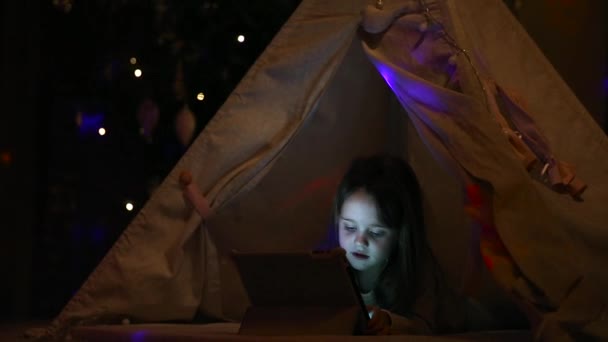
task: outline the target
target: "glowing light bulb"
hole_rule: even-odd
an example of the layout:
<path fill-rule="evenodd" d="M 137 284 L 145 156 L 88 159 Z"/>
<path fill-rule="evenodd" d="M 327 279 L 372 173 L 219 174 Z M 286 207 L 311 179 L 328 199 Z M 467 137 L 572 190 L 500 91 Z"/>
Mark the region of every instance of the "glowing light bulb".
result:
<path fill-rule="evenodd" d="M 135 64 L 137 63 L 137 58 L 135 57 L 131 57 L 130 60 L 130 64 L 134 65 Z"/>
<path fill-rule="evenodd" d="M 245 36 L 243 35 L 239 35 L 237 36 L 237 40 L 239 43 L 243 43 L 245 40 Z"/>
<path fill-rule="evenodd" d="M 134 205 L 132 203 L 128 202 L 127 202 L 125 206 L 126 210 L 128 211 L 132 211 L 134 209 Z"/>
<path fill-rule="evenodd" d="M 142 76 L 142 70 L 140 69 L 135 69 L 134 72 L 135 77 L 139 78 L 140 77 Z"/>
<path fill-rule="evenodd" d="M 203 101 L 205 97 L 204 93 L 200 92 L 199 92 L 196 97 L 198 101 Z"/>
<path fill-rule="evenodd" d="M 100 136 L 104 136 L 106 133 L 106 129 L 102 127 L 100 129 L 99 127 L 98 133 Z"/>

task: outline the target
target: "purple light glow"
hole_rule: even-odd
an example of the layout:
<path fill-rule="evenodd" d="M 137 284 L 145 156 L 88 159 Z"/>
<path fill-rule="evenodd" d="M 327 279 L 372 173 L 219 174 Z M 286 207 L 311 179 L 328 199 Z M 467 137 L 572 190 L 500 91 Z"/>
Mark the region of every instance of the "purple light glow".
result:
<path fill-rule="evenodd" d="M 430 86 L 425 84 L 420 81 L 412 80 L 397 74 L 398 73 L 390 69 L 391 68 L 380 63 L 375 63 L 377 69 L 390 87 L 395 95 L 403 101 L 405 100 L 418 102 L 430 107 L 444 111 L 443 101 L 437 96 L 435 91 Z"/>
<path fill-rule="evenodd" d="M 391 70 L 387 67 L 381 64 L 375 63 L 376 67 L 381 75 L 392 90 L 395 92 L 395 90 L 393 86 L 391 81 L 392 79 L 392 74 Z"/>
<path fill-rule="evenodd" d="M 131 341 L 134 342 L 140 342 L 145 341 L 145 339 L 148 334 L 149 333 L 145 330 L 140 330 L 133 333 L 132 333 L 131 337 Z"/>

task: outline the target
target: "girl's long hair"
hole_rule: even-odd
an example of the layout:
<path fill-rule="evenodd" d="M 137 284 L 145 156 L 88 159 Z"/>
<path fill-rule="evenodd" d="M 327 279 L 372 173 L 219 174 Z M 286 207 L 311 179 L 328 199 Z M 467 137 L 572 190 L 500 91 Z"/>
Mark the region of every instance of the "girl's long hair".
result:
<path fill-rule="evenodd" d="M 375 292 L 379 307 L 383 308 L 404 316 L 409 316 L 413 313 L 413 306 L 422 289 L 423 278 L 428 279 L 429 274 L 421 274 L 423 265 L 434 264 L 434 259 L 427 242 L 424 221 L 421 193 L 417 179 L 411 167 L 402 159 L 389 156 L 373 156 L 354 160 L 340 183 L 334 202 L 334 224 L 336 231 L 339 229 L 338 220 L 342 206 L 347 198 L 356 191 L 363 190 L 375 199 L 382 224 L 392 229 L 398 230 L 398 241 L 390 256 L 387 264 L 378 281 Z M 437 270 L 428 270 L 433 274 Z"/>

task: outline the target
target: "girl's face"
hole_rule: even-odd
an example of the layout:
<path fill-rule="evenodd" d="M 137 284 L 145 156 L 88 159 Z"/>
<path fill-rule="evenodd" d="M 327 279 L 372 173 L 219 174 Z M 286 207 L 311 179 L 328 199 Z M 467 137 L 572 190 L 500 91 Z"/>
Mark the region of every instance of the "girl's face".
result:
<path fill-rule="evenodd" d="M 396 244 L 397 236 L 397 231 L 383 225 L 379 217 L 376 202 L 373 198 L 363 190 L 359 190 L 350 195 L 344 202 L 339 217 L 339 241 L 340 245 L 346 252 L 347 259 L 353 268 L 359 271 L 378 270 L 382 269 L 386 264 L 392 250 Z"/>

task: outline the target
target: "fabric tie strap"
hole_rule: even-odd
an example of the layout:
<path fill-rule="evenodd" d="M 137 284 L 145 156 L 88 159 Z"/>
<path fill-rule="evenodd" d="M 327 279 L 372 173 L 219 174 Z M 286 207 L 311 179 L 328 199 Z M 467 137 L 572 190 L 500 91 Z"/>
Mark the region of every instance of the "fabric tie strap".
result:
<path fill-rule="evenodd" d="M 188 171 L 182 171 L 179 178 L 180 185 L 182 186 L 184 199 L 194 207 L 194 208 L 199 214 L 203 220 L 210 216 L 211 211 L 209 203 L 206 197 L 202 193 L 198 187 L 192 182 L 192 174 Z"/>
<path fill-rule="evenodd" d="M 570 194 L 573 198 L 578 199 L 588 186 L 575 175 L 574 165 L 555 159 L 547 141 L 528 112 L 524 101 L 513 92 L 496 85 L 492 80 L 484 80 L 483 83 L 489 107 L 495 116 L 498 123 L 510 142 L 516 154 L 522 161 L 527 171 L 531 172 L 535 169 L 536 161 L 542 161 L 544 165 L 541 170 L 541 177 L 546 176 L 549 184 L 554 191 Z"/>

